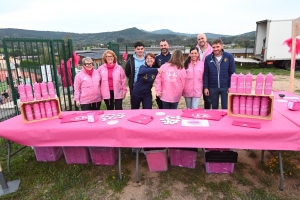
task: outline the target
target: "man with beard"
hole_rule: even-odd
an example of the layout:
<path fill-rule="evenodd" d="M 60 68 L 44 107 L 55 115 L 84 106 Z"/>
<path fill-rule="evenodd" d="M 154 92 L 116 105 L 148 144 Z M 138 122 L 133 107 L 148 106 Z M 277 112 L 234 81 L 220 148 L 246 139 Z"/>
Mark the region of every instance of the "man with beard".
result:
<path fill-rule="evenodd" d="M 171 53 L 169 51 L 169 46 L 168 42 L 164 39 L 163 38 L 160 42 L 160 47 L 161 53 L 157 55 L 155 59 L 155 63 L 154 67 L 159 68 L 164 64 L 169 61 L 171 57 Z M 156 101 L 159 108 L 159 109 L 163 109 L 162 102 L 160 98 L 161 97 L 156 96 Z"/>
<path fill-rule="evenodd" d="M 196 46 L 198 48 L 199 52 L 199 59 L 202 66 L 204 66 L 205 57 L 210 54 L 212 53 L 212 48 L 207 41 L 207 38 L 205 34 L 203 33 L 199 33 L 197 37 L 197 40 L 198 42 Z M 203 91 L 204 108 L 205 109 L 211 109 L 211 102 L 209 96 L 206 96 Z"/>
<path fill-rule="evenodd" d="M 218 109 L 219 105 L 219 96 L 221 96 L 221 103 L 222 109 L 227 109 L 228 95 L 230 84 L 231 75 L 236 71 L 234 58 L 233 55 L 227 52 L 224 52 L 223 47 L 223 43 L 221 39 L 215 39 L 212 43 L 213 52 L 205 58 L 204 69 L 204 91 L 205 95 L 210 97 L 211 103 L 212 105 L 212 109 Z"/>

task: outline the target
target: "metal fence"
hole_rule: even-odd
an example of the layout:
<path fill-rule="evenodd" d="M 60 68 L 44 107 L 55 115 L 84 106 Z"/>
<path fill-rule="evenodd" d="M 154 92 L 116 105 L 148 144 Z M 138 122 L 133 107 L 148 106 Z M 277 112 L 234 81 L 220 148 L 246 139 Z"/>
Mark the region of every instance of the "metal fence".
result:
<path fill-rule="evenodd" d="M 60 101 L 61 109 L 64 110 L 75 110 L 75 105 L 73 99 L 73 84 L 75 73 L 73 58 L 73 49 L 72 40 L 65 41 L 63 40 L 41 39 L 6 38 L 2 40 L 1 47 L 3 47 L 4 55 L 4 59 L 0 60 L 0 89 L 1 93 L 0 112 L 0 121 L 2 121 L 17 115 L 20 114 L 19 103 L 19 96 L 17 88 L 19 84 L 32 84 L 36 82 L 47 82 L 51 81 L 55 84 L 56 93 Z"/>

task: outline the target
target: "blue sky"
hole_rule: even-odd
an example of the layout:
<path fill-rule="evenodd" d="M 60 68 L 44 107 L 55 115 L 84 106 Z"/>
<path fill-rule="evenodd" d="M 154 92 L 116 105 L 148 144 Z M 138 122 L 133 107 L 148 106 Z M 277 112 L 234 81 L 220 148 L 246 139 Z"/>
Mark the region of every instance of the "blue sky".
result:
<path fill-rule="evenodd" d="M 83 33 L 93 33 L 115 31 L 133 27 L 150 31 L 162 29 L 169 29 L 176 32 L 193 33 L 207 32 L 220 34 L 235 35 L 256 30 L 256 21 L 268 19 L 272 20 L 287 19 L 294 19 L 300 17 L 300 0 L 287 0 L 283 1 L 275 0 L 192 0 L 188 1 L 170 0 L 156 0 L 146 1 L 120 0 L 118 1 L 108 0 L 22 0 L 7 0 L 1 2 L 0 15 L 0 28 L 16 28 L 34 30 L 53 31 Z"/>

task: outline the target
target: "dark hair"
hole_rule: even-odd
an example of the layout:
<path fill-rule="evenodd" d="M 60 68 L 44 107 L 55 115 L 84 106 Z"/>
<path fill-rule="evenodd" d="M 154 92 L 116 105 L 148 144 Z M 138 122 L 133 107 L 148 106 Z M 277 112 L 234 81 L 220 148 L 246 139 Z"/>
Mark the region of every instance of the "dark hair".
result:
<path fill-rule="evenodd" d="M 215 44 L 219 44 L 223 45 L 223 41 L 219 38 L 217 38 L 212 41 L 212 45 Z"/>
<path fill-rule="evenodd" d="M 185 60 L 184 65 L 185 69 L 188 69 L 188 66 L 191 61 L 191 57 L 189 55 L 188 58 Z M 199 49 L 196 47 L 191 47 L 190 49 L 190 53 L 194 50 L 196 50 L 199 54 Z"/>
<path fill-rule="evenodd" d="M 171 55 L 171 57 L 169 61 L 167 62 L 171 64 L 171 66 L 176 66 L 178 70 L 179 69 L 183 69 L 184 68 L 183 64 L 184 60 L 183 55 L 181 51 L 182 50 L 176 49 L 174 49 Z"/>
<path fill-rule="evenodd" d="M 159 42 L 167 42 L 168 43 L 166 39 L 163 39 Z"/>
<path fill-rule="evenodd" d="M 145 47 L 145 45 L 141 42 L 139 41 L 134 44 L 134 48 L 138 47 L 139 46 Z"/>

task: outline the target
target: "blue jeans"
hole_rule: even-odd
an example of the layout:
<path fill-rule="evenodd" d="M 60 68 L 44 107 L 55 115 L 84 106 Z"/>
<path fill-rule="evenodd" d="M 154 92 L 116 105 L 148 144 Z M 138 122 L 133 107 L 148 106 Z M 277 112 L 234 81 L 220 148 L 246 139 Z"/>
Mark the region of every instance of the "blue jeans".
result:
<path fill-rule="evenodd" d="M 162 101 L 163 109 L 177 109 L 178 105 L 178 102 L 173 103 L 169 102 Z"/>
<path fill-rule="evenodd" d="M 195 109 L 199 108 L 199 106 L 201 98 L 193 97 L 185 97 L 186 107 L 191 109 Z"/>
<path fill-rule="evenodd" d="M 228 88 L 209 88 L 209 96 L 211 101 L 212 107 L 212 109 L 218 109 L 219 107 L 219 95 L 221 98 L 221 105 L 222 109 L 227 109 L 228 97 Z"/>

